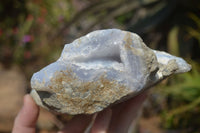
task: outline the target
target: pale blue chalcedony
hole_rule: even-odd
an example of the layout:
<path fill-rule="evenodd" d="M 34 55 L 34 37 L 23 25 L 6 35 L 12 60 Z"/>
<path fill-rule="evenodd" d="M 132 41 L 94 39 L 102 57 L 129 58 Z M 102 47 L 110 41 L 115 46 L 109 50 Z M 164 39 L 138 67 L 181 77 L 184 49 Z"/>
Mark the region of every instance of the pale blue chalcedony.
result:
<path fill-rule="evenodd" d="M 69 44 L 66 44 L 59 59 L 55 62 L 42 69 L 38 72 L 34 73 L 31 82 L 32 91 L 31 94 L 37 104 L 55 112 L 74 114 L 91 114 L 100 111 L 113 104 L 125 100 L 134 96 L 143 90 L 155 84 L 164 78 L 174 73 L 182 73 L 190 70 L 191 66 L 185 62 L 182 58 L 177 57 L 164 52 L 153 50 L 147 47 L 139 36 L 133 33 L 116 29 L 109 29 L 105 30 L 98 30 L 90 33 L 76 40 Z"/>

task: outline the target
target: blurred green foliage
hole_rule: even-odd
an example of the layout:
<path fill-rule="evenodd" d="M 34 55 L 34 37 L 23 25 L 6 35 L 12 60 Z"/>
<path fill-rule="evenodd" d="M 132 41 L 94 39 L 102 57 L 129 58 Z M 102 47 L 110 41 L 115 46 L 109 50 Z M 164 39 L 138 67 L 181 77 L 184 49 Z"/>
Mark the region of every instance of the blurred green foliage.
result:
<path fill-rule="evenodd" d="M 195 27 L 190 27 L 188 26 L 187 28 L 190 35 L 195 38 L 199 41 L 199 45 L 200 43 L 200 17 L 192 13 L 191 12 L 188 16 L 194 21 L 195 25 Z M 200 7 L 199 8 L 200 10 Z"/>
<path fill-rule="evenodd" d="M 168 129 L 178 129 L 183 131 L 181 132 L 191 132 L 198 131 L 200 130 L 199 126 L 200 122 L 200 118 L 196 116 L 200 116 L 200 110 L 199 112 L 200 106 L 200 68 L 199 64 L 193 63 L 191 62 L 193 69 L 190 73 L 186 73 L 178 75 L 168 80 L 167 85 L 165 84 L 161 85 L 159 89 L 159 93 L 164 96 L 165 100 L 165 105 L 163 108 L 162 114 L 163 122 L 163 126 Z"/>
<path fill-rule="evenodd" d="M 73 6 L 71 6 L 71 2 L 66 0 L 61 0 L 58 2 L 55 0 L 27 0 L 29 1 L 24 0 L 16 1 L 9 0 L 7 1 L 1 1 L 0 6 L 0 19 L 1 17 L 0 26 L 0 44 L 1 42 L 0 51 L 0 60 L 7 67 L 14 64 L 22 65 L 26 65 L 35 61 L 39 61 L 41 63 L 46 63 L 51 60 L 56 58 L 59 56 L 54 57 L 55 53 L 61 52 L 61 47 L 58 42 L 60 38 L 55 40 L 51 42 L 49 38 L 54 32 L 62 22 L 69 20 L 72 14 L 73 10 Z"/>
<path fill-rule="evenodd" d="M 7 68 L 15 64 L 21 67 L 28 79 L 31 77 L 32 73 L 38 70 L 47 64 L 57 59 L 59 56 L 64 44 L 68 43 L 76 38 L 94 30 L 109 28 L 118 28 L 138 33 L 149 47 L 156 49 L 167 51 L 172 54 L 186 58 L 192 64 L 193 70 L 189 73 L 175 76 L 159 86 L 162 89 L 158 89 L 159 95 L 165 99 L 165 102 L 159 103 L 162 107 L 161 114 L 163 119 L 162 126 L 168 129 L 179 130 L 176 132 L 194 132 L 200 130 L 200 118 L 196 117 L 200 115 L 200 67 L 200 0 L 62 0 L 58 1 L 54 0 L 20 0 L 16 1 L 10 0 L 5 0 L 0 2 L 0 62 Z"/>

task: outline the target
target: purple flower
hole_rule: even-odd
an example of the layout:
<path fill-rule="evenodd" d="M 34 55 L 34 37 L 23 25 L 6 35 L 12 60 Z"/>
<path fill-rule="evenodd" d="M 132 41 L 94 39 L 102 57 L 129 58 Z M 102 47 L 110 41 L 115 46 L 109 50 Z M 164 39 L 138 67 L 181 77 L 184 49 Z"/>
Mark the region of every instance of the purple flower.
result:
<path fill-rule="evenodd" d="M 26 35 L 24 36 L 22 41 L 25 43 L 29 42 L 33 39 L 32 38 L 30 35 Z"/>

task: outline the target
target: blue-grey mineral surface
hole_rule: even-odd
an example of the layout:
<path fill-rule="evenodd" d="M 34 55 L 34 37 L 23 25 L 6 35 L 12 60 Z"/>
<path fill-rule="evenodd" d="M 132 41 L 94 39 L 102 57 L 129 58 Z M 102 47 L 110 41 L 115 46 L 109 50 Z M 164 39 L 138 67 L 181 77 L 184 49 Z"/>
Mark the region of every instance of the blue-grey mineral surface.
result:
<path fill-rule="evenodd" d="M 155 84 L 171 74 L 187 72 L 191 69 L 191 66 L 185 62 L 182 58 L 177 57 L 164 52 L 153 50 L 147 47 L 139 36 L 133 33 L 116 29 L 109 29 L 105 30 L 100 30 L 92 32 L 76 40 L 69 44 L 66 44 L 59 59 L 55 62 L 49 65 L 32 75 L 31 84 L 32 89 L 31 94 L 37 104 L 52 111 L 74 115 L 77 114 L 91 114 L 100 111 L 109 106 L 115 103 L 118 103 L 132 97 Z"/>

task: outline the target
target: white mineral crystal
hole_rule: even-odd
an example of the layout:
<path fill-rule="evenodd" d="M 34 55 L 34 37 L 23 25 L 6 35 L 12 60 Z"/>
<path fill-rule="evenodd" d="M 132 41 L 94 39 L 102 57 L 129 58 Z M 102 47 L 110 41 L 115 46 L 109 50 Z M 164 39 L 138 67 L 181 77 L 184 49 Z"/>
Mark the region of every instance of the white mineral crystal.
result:
<path fill-rule="evenodd" d="M 182 73 L 190 70 L 191 66 L 185 62 L 182 58 L 176 57 L 164 52 L 153 50 L 147 47 L 139 36 L 133 33 L 116 29 L 109 29 L 105 30 L 100 30 L 92 32 L 76 40 L 70 44 L 66 44 L 59 59 L 55 62 L 47 66 L 38 72 L 34 74 L 31 80 L 31 85 L 32 89 L 31 94 L 37 104 L 50 110 L 62 113 L 74 114 L 91 114 L 102 110 L 111 105 L 132 97 L 155 84 L 164 78 L 174 73 Z"/>

